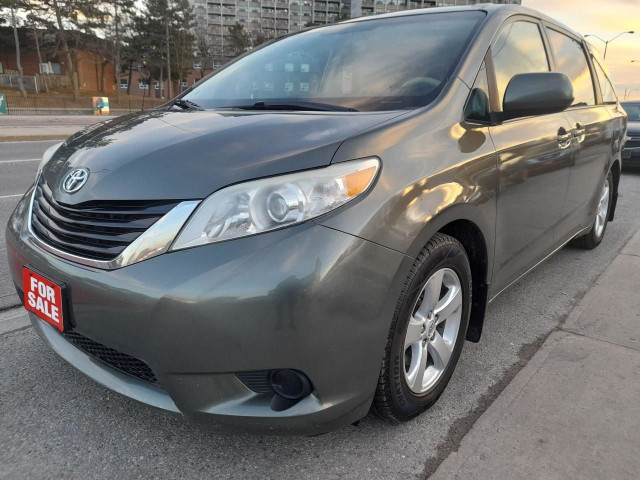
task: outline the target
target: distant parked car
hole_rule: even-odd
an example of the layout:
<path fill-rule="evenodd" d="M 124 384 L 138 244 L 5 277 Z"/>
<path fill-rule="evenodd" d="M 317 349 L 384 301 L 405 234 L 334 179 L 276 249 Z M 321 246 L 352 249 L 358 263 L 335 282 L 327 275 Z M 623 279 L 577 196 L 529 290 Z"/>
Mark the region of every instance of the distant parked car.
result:
<path fill-rule="evenodd" d="M 627 134 L 627 140 L 622 155 L 623 166 L 640 167 L 640 102 L 622 102 L 623 107 L 627 113 L 628 117 Z"/>
<path fill-rule="evenodd" d="M 34 182 L 11 216 L 6 233 L 12 278 L 30 313 L 35 330 L 59 355 L 98 382 L 133 399 L 221 428 L 271 433 L 317 434 L 353 423 L 373 410 L 394 422 L 410 420 L 434 404 L 449 382 L 466 340 L 479 342 L 487 303 L 569 241 L 588 249 L 598 247 L 615 212 L 627 118 L 605 73 L 579 34 L 525 7 L 485 5 L 474 7 L 414 10 L 352 20 L 287 36 L 237 59 L 160 108 L 110 120 L 76 135 L 45 153 Z M 43 366 L 55 378 L 58 363 Z"/>

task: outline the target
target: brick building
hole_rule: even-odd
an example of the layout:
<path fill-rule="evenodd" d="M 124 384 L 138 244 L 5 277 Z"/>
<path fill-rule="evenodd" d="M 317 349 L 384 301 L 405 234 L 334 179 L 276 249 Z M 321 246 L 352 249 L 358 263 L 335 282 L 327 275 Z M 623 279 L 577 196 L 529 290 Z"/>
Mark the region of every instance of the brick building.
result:
<path fill-rule="evenodd" d="M 69 87 L 70 85 L 67 74 L 68 70 L 65 56 L 59 48 L 55 40 L 55 34 L 39 31 L 38 38 L 40 45 L 41 64 L 38 57 L 34 33 L 31 29 L 18 28 L 21 54 L 21 62 L 25 76 L 39 76 L 39 84 L 42 80 L 41 75 L 47 74 L 52 85 L 57 86 Z M 81 91 L 92 92 L 102 92 L 102 79 L 104 75 L 104 91 L 108 94 L 115 92 L 115 80 L 113 64 L 103 61 L 102 56 L 87 49 L 79 49 L 72 52 L 77 68 L 78 83 Z M 4 40 L 0 46 L 0 74 L 17 74 L 18 72 L 13 34 L 6 36 L 8 27 L 2 27 L 2 38 L 9 38 L 10 42 Z M 96 39 L 87 35 L 81 35 L 84 37 L 78 43 L 84 45 L 90 45 Z"/>

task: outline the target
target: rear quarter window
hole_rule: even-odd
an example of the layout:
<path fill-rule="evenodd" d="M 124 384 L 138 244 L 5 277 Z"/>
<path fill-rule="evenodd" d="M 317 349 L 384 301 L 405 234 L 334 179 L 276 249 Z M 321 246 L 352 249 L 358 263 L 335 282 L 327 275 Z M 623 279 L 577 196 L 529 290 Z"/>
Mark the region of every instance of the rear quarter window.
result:
<path fill-rule="evenodd" d="M 594 60 L 593 64 L 594 63 L 599 82 L 603 103 L 617 103 L 617 97 L 613 86 L 610 80 L 606 74 L 604 70 L 598 62 Z"/>

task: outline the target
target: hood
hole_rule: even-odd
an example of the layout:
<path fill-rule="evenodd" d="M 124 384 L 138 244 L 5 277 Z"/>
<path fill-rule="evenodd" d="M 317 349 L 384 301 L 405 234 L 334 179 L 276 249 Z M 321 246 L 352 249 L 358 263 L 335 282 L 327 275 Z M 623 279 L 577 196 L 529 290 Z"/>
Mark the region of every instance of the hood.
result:
<path fill-rule="evenodd" d="M 174 200 L 201 199 L 227 185 L 257 178 L 328 165 L 339 145 L 350 136 L 401 114 L 400 112 L 350 113 L 320 112 L 281 112 L 150 111 L 116 118 L 90 127 L 69 138 L 58 150 L 42 171 L 57 201 L 69 204 L 76 204 L 92 200 Z M 90 173 L 86 184 L 77 193 L 67 194 L 60 189 L 61 180 L 71 169 L 86 167 Z"/>
<path fill-rule="evenodd" d="M 627 124 L 627 135 L 636 137 L 640 136 L 640 122 L 630 121 Z"/>

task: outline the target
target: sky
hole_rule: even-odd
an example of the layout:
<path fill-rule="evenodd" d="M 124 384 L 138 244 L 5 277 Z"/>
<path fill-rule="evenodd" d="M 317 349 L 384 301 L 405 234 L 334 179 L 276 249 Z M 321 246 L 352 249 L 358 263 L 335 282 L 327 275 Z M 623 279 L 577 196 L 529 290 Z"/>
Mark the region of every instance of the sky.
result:
<path fill-rule="evenodd" d="M 542 12 L 584 35 L 595 34 L 607 41 L 624 31 L 632 30 L 637 33 L 623 35 L 609 44 L 605 63 L 616 89 L 619 99 L 623 100 L 626 92 L 628 98 L 640 100 L 640 0 L 522 0 L 522 5 L 538 10 Z M 604 43 L 592 37 L 586 39 L 600 54 L 604 53 Z M 638 60 L 633 64 L 631 60 Z"/>

